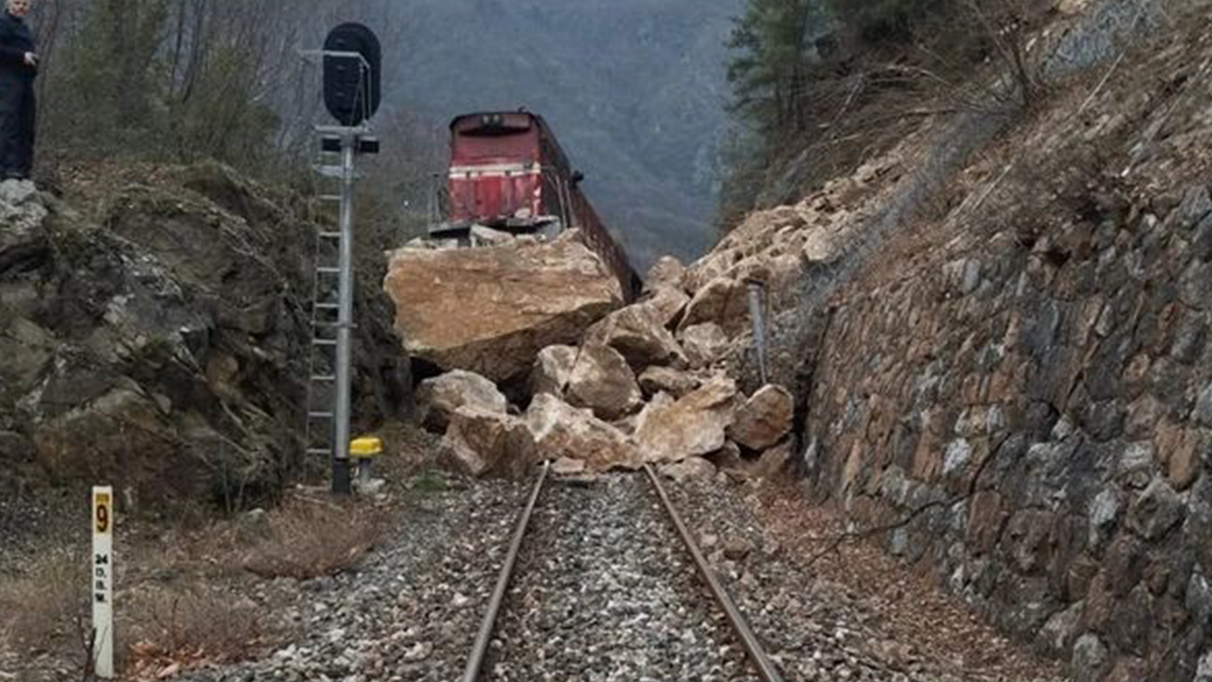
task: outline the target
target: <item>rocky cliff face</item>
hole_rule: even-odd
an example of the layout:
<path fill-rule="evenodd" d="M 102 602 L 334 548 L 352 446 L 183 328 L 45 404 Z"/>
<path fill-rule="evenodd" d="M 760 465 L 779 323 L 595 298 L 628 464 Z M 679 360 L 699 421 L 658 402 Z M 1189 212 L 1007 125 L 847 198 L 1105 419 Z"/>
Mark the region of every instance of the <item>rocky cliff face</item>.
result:
<path fill-rule="evenodd" d="M 1166 26 L 1166 50 L 1132 49 L 1102 84 L 1066 85 L 1041 114 L 1013 129 L 1003 148 L 953 176 L 952 208 L 936 212 L 873 249 L 856 275 L 824 300 L 811 347 L 800 346 L 807 412 L 802 433 L 811 489 L 841 505 L 857 528 L 873 528 L 891 553 L 936 572 L 941 581 L 1015 635 L 1071 662 L 1075 680 L 1205 680 L 1212 670 L 1212 463 L 1212 208 L 1203 153 L 1212 145 L 1207 88 L 1192 85 L 1212 51 L 1206 10 L 1183 15 L 1193 22 Z"/>
<path fill-rule="evenodd" d="M 1212 348 L 1208 343 L 1212 320 L 1212 206 L 1205 187 L 1195 186 L 1165 215 L 1126 206 L 1026 249 L 1012 228 L 960 258 L 931 263 L 845 300 L 833 315 L 810 404 L 809 432 L 818 440 L 817 484 L 844 502 L 852 516 L 873 523 L 913 519 L 887 536 L 888 549 L 912 562 L 927 561 L 960 593 L 1019 635 L 1104 673 L 1120 657 L 1122 666 L 1166 666 L 1174 680 L 1202 649 L 1212 611 L 1208 584 L 1212 513 Z"/>
<path fill-rule="evenodd" d="M 299 453 L 307 368 L 311 287 L 310 247 L 316 227 L 283 200 L 217 166 L 147 171 L 135 182 L 109 182 L 103 199 L 89 217 L 27 183 L 0 184 L 0 458 L 2 479 L 83 484 L 111 482 L 136 500 L 226 499 L 263 491 L 303 468 Z M 391 350 L 388 315 L 374 298 L 362 298 L 365 324 L 359 330 L 357 415 L 371 422 L 395 408 L 403 381 L 384 381 L 407 367 Z"/>

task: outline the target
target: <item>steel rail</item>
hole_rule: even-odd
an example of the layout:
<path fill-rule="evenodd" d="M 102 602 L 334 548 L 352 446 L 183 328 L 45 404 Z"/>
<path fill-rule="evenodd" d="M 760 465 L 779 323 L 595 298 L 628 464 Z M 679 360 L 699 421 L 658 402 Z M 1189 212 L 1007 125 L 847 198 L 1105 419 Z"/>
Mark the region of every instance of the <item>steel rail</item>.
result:
<path fill-rule="evenodd" d="M 718 604 L 724 611 L 732 627 L 740 638 L 747 653 L 757 669 L 762 682 L 783 682 L 783 678 L 766 653 L 763 647 L 728 593 L 715 575 L 668 496 L 651 464 L 644 464 L 644 470 L 656 490 L 667 513 L 671 518 L 688 550 L 694 558 L 698 571 L 708 586 Z"/>
<path fill-rule="evenodd" d="M 489 648 L 497 616 L 504 599 L 531 516 L 550 469 L 550 462 L 545 462 L 518 523 L 500 574 L 462 677 L 462 682 L 475 682 L 478 678 Z"/>

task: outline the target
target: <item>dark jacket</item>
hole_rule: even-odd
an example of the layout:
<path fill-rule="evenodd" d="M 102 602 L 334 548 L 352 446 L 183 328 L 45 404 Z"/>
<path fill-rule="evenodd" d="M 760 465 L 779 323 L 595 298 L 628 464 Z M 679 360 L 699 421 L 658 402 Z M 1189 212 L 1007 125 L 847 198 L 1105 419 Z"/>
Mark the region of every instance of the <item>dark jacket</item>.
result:
<path fill-rule="evenodd" d="M 0 78 L 9 77 L 16 77 L 26 80 L 33 80 L 37 73 L 37 68 L 24 64 L 24 55 L 28 52 L 36 52 L 33 35 L 28 26 L 21 18 L 16 17 L 5 11 L 0 18 Z"/>

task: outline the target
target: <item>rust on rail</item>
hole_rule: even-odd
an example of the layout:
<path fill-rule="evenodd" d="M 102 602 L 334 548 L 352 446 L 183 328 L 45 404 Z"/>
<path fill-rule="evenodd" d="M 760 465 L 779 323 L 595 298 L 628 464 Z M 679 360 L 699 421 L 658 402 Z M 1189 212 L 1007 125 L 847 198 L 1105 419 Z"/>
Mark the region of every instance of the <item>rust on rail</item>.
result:
<path fill-rule="evenodd" d="M 462 678 L 462 682 L 476 682 L 487 654 L 498 613 L 502 604 L 512 576 L 520 549 L 536 503 L 548 475 L 550 464 L 545 462 L 533 488 L 526 506 L 519 520 L 505 560 Z"/>
<path fill-rule="evenodd" d="M 665 510 L 675 525 L 686 547 L 693 557 L 699 572 L 719 606 L 723 609 L 733 629 L 737 634 L 763 682 L 783 682 L 783 679 L 753 631 L 709 565 L 668 496 L 651 464 L 644 464 L 645 472 L 656 490 Z"/>

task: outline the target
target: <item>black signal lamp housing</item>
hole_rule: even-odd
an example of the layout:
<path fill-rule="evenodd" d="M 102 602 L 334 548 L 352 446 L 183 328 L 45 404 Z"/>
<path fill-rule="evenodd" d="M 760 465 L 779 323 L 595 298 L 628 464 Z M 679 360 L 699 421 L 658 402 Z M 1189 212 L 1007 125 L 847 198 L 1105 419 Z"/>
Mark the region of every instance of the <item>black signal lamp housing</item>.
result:
<path fill-rule="evenodd" d="M 360 125 L 376 113 L 381 101 L 381 66 L 382 56 L 381 45 L 376 35 L 364 25 L 356 22 L 340 24 L 328 34 L 323 47 L 325 54 L 323 62 L 324 103 L 330 114 L 344 126 L 351 127 Z"/>

